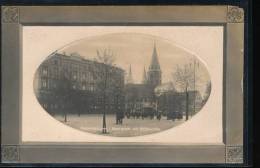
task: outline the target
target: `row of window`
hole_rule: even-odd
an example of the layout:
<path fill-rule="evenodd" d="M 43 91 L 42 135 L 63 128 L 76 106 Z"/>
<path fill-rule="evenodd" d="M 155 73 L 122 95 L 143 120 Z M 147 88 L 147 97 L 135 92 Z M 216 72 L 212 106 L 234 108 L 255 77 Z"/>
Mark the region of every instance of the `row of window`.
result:
<path fill-rule="evenodd" d="M 98 76 L 89 72 L 87 73 L 88 72 L 83 72 L 81 73 L 77 71 L 73 71 L 71 75 L 71 79 L 74 80 L 78 80 L 85 81 L 87 79 L 89 81 L 97 80 Z M 49 71 L 47 67 L 43 67 L 42 69 L 41 76 L 44 77 L 50 77 L 59 78 L 59 73 L 57 68 L 51 69 L 53 70 Z M 49 75 L 48 74 L 49 72 L 52 72 Z"/>
<path fill-rule="evenodd" d="M 72 84 L 72 88 L 75 89 L 85 90 L 94 91 L 95 89 L 94 85 L 93 84 L 91 85 L 82 84 L 79 86 L 76 85 L 78 84 Z M 57 86 L 56 82 L 47 83 L 49 81 L 46 79 L 42 79 L 41 82 L 41 88 L 45 89 L 56 88 L 57 88 Z"/>
<path fill-rule="evenodd" d="M 72 79 L 77 80 L 82 79 L 82 80 L 87 79 L 94 80 L 92 79 L 96 80 L 98 77 L 98 76 L 94 74 L 98 74 L 101 72 L 94 72 L 93 70 L 87 71 L 89 70 L 86 70 L 82 72 L 82 70 L 76 69 L 78 70 L 73 69 L 75 70 L 70 70 L 66 68 L 69 71 L 71 71 Z M 58 69 L 58 67 L 47 68 L 49 67 L 45 65 L 43 67 L 42 65 L 41 72 L 41 76 L 46 77 L 59 77 L 59 73 L 60 73 Z M 122 75 L 121 74 L 116 72 L 115 70 L 115 73 L 112 73 L 118 76 Z"/>

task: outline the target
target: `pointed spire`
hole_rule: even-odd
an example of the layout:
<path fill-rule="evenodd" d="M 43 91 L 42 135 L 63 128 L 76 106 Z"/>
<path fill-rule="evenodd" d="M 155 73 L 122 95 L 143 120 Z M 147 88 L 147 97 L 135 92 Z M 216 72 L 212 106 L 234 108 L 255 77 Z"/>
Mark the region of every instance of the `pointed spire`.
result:
<path fill-rule="evenodd" d="M 155 42 L 154 45 L 152 56 L 151 63 L 149 67 L 148 76 L 148 78 L 147 83 L 153 85 L 151 86 L 156 86 L 161 84 L 161 74 L 160 63 L 159 65 L 157 50 Z"/>
<path fill-rule="evenodd" d="M 147 83 L 147 79 L 146 70 L 144 66 L 143 77 L 142 83 L 145 84 Z"/>
<path fill-rule="evenodd" d="M 160 70 L 160 65 L 158 60 L 158 56 L 155 42 L 154 44 L 154 47 L 152 57 L 151 63 L 149 67 L 149 70 Z"/>
<path fill-rule="evenodd" d="M 130 63 L 129 70 L 126 81 L 127 84 L 133 83 L 132 72 L 131 68 L 131 64 Z"/>

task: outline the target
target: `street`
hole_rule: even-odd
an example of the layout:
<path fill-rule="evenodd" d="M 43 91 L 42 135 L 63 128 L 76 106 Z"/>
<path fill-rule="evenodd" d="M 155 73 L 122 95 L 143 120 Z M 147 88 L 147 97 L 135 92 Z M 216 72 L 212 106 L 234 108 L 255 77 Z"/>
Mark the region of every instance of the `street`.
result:
<path fill-rule="evenodd" d="M 158 132 L 171 128 L 184 122 L 185 122 L 184 119 L 172 121 L 173 120 L 167 120 L 166 117 L 162 117 L 161 120 L 153 119 L 148 118 L 142 119 L 141 118 L 137 119 L 132 118 L 128 119 L 125 117 L 123 120 L 123 124 L 121 125 L 117 125 L 116 123 L 116 119 L 115 115 L 111 114 L 107 114 L 106 116 L 107 134 L 102 134 L 102 119 L 103 115 L 101 114 L 83 114 L 79 116 L 70 114 L 71 115 L 67 115 L 67 122 L 65 123 L 64 120 L 64 116 L 60 115 L 56 115 L 53 117 L 60 121 L 74 128 L 84 131 L 92 133 L 119 137 L 134 136 L 144 135 Z"/>

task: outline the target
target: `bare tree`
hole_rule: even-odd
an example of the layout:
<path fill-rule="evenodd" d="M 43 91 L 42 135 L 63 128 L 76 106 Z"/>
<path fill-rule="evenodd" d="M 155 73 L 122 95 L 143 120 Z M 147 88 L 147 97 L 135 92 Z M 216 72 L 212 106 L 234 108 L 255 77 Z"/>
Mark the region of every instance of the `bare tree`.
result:
<path fill-rule="evenodd" d="M 62 107 L 61 109 L 63 113 L 64 117 L 64 122 L 67 122 L 67 114 L 71 108 L 71 103 L 72 89 L 72 83 L 70 79 L 70 74 L 68 70 L 65 67 L 60 70 L 60 80 L 58 80 L 57 85 L 57 86 L 54 92 L 58 99 L 57 99 L 59 103 L 58 104 Z"/>
<path fill-rule="evenodd" d="M 206 87 L 205 94 L 204 92 L 203 100 L 202 104 L 204 105 L 208 99 L 210 95 L 211 89 L 211 83 L 212 82 L 208 81 Z"/>
<path fill-rule="evenodd" d="M 100 91 L 102 95 L 103 103 L 102 101 L 103 107 L 103 117 L 102 132 L 103 134 L 107 133 L 106 120 L 106 107 L 107 101 L 106 103 L 107 96 L 107 92 L 109 83 L 110 74 L 112 73 L 111 70 L 110 66 L 113 66 L 113 64 L 115 60 L 115 58 L 113 54 L 110 50 L 104 49 L 106 50 L 98 51 L 97 52 L 97 56 L 94 60 L 102 64 L 103 64 L 98 71 L 99 71 L 100 79 L 101 79 L 99 83 L 100 87 Z"/>
<path fill-rule="evenodd" d="M 186 110 L 185 109 L 186 114 L 186 120 L 188 120 L 189 114 L 189 96 L 188 91 L 189 91 L 194 88 L 194 72 L 192 67 L 188 64 L 187 64 L 183 67 L 179 67 L 178 65 L 173 75 L 173 80 L 175 84 L 181 91 L 185 92 L 185 98 L 186 106 L 185 104 Z"/>

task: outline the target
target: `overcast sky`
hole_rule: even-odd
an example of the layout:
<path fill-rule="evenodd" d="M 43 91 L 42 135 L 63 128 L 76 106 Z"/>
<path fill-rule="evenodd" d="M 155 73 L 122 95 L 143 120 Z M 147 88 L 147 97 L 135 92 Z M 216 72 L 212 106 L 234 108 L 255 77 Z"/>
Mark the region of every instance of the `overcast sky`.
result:
<path fill-rule="evenodd" d="M 88 38 L 76 41 L 59 50 L 58 52 L 69 54 L 76 52 L 87 59 L 94 59 L 97 54 L 97 50 L 108 49 L 114 53 L 116 66 L 120 67 L 127 72 L 131 63 L 133 78 L 135 83 L 140 83 L 142 80 L 144 66 L 148 71 L 151 60 L 154 44 L 156 44 L 159 62 L 161 67 L 162 73 L 162 83 L 172 81 L 172 75 L 177 65 L 182 66 L 193 61 L 194 56 L 191 51 L 184 50 L 184 49 L 176 45 L 174 42 L 165 40 L 164 39 L 149 35 L 133 33 L 117 33 L 115 34 L 110 34 L 101 36 L 97 36 L 92 38 Z M 204 92 L 206 83 L 209 79 L 209 76 L 205 66 L 200 61 L 200 67 L 196 70 L 201 80 L 201 86 L 198 86 L 200 91 Z"/>

